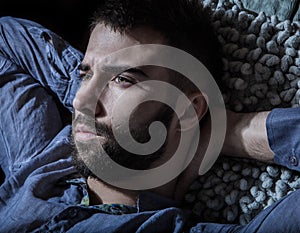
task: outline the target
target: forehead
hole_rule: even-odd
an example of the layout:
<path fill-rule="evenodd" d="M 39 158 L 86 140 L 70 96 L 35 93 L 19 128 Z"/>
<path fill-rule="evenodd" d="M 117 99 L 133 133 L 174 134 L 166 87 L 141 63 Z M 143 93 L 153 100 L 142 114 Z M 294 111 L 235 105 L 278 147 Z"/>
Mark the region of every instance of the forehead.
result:
<path fill-rule="evenodd" d="M 84 62 L 88 64 L 92 67 L 96 64 L 96 62 L 108 55 L 121 49 L 129 47 L 134 45 L 147 44 L 167 44 L 167 41 L 161 33 L 150 28 L 145 27 L 141 27 L 122 33 L 115 31 L 110 27 L 103 24 L 97 24 L 91 34 L 85 56 Z"/>

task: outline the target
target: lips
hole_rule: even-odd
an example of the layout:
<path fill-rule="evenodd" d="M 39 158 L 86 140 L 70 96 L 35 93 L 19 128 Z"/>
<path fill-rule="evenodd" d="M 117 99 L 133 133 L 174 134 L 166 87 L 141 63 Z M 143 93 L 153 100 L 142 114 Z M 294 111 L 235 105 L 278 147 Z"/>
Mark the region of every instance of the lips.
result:
<path fill-rule="evenodd" d="M 75 128 L 74 134 L 75 138 L 75 140 L 80 141 L 87 141 L 99 137 L 94 130 L 82 124 L 78 124 Z"/>

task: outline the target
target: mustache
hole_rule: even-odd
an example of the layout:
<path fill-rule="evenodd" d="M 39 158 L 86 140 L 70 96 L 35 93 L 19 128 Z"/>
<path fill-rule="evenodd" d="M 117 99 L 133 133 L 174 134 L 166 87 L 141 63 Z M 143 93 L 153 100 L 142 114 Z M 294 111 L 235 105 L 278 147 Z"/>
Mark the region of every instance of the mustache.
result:
<path fill-rule="evenodd" d="M 107 135 L 112 136 L 113 134 L 113 133 L 110 127 L 107 125 L 106 124 L 97 122 L 93 117 L 86 115 L 78 115 L 73 121 L 73 128 L 77 128 L 75 127 L 79 124 L 82 124 L 86 126 L 92 130 L 98 135 Z"/>
<path fill-rule="evenodd" d="M 112 143 L 115 140 L 113 129 L 106 124 L 97 122 L 94 118 L 88 115 L 78 115 L 73 121 L 73 127 L 71 128 L 76 129 L 77 124 L 81 124 L 84 125 L 90 129 L 91 131 L 100 136 L 104 136 Z M 140 143 L 144 143 L 148 141 L 149 141 L 150 137 L 148 132 L 147 129 L 148 128 L 146 125 L 144 126 L 139 127 L 139 129 L 130 129 L 130 131 L 129 132 L 118 129 L 117 132 L 124 137 L 125 134 L 125 136 L 129 133 L 131 133 L 131 135 L 134 139 Z"/>

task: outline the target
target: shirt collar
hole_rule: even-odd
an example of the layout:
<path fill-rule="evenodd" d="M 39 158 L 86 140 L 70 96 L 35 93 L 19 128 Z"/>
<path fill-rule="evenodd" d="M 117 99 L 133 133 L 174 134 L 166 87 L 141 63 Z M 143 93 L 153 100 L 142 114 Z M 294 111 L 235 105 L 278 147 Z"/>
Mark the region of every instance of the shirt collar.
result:
<path fill-rule="evenodd" d="M 138 195 L 136 207 L 137 208 L 137 212 L 149 211 L 153 211 L 171 207 L 179 207 L 180 203 L 170 198 L 168 198 L 150 191 L 141 191 Z M 89 197 L 87 187 L 87 181 L 85 178 L 81 177 L 79 178 L 75 178 L 66 180 L 67 183 L 75 185 L 81 187 L 82 194 L 83 196 L 80 205 L 89 206 Z"/>

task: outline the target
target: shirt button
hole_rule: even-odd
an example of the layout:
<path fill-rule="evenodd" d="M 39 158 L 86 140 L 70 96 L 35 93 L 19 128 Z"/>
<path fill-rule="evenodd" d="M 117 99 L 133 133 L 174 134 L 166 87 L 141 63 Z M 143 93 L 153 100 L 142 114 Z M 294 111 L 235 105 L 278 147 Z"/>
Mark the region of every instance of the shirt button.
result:
<path fill-rule="evenodd" d="M 298 164 L 298 160 L 296 156 L 292 156 L 291 158 L 290 156 L 290 164 L 294 166 L 297 166 Z"/>

